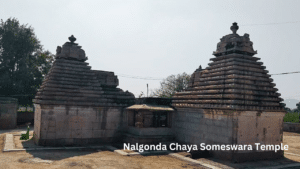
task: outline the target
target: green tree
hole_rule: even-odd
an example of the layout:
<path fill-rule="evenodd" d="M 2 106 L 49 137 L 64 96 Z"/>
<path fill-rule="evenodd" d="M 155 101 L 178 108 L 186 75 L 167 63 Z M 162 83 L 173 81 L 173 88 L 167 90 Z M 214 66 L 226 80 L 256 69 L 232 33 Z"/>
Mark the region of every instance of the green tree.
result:
<path fill-rule="evenodd" d="M 178 76 L 172 75 L 169 76 L 165 79 L 159 84 L 161 85 L 159 89 L 154 89 L 150 95 L 150 96 L 155 97 L 167 98 L 171 98 L 175 93 L 175 92 L 179 92 L 187 88 L 188 87 L 188 83 L 190 79 L 190 75 L 184 72 L 184 73 L 176 75 Z"/>
<path fill-rule="evenodd" d="M 17 19 L 13 18 L 8 18 L 4 23 L 1 18 L 0 29 L 0 95 L 5 96 L 9 96 L 18 98 L 21 105 L 32 104 L 32 100 L 37 90 L 41 84 L 44 77 L 48 72 L 54 60 L 54 55 L 48 51 L 44 51 L 42 46 L 36 36 L 32 27 L 25 25 L 21 25 Z"/>
<path fill-rule="evenodd" d="M 300 111 L 300 102 L 296 104 L 298 111 Z"/>
<path fill-rule="evenodd" d="M 287 107 L 284 107 L 284 110 L 288 111 L 286 112 L 291 112 L 291 109 Z"/>

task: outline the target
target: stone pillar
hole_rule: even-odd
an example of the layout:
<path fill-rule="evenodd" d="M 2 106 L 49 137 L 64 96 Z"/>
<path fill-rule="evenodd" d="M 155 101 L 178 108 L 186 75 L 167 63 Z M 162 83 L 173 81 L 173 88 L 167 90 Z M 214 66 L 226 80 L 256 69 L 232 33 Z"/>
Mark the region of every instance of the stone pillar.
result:
<path fill-rule="evenodd" d="M 0 97 L 0 129 L 12 129 L 16 128 L 17 124 L 17 114 L 18 100 L 14 98 L 6 97 Z"/>
<path fill-rule="evenodd" d="M 138 112 L 136 115 L 135 119 L 136 119 L 135 127 L 142 128 L 143 128 L 144 124 L 143 123 L 143 112 Z"/>

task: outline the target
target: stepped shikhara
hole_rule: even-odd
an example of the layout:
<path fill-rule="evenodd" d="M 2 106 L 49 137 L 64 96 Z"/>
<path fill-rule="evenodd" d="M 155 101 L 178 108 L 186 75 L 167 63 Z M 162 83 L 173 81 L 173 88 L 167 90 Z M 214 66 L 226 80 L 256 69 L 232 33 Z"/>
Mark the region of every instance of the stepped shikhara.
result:
<path fill-rule="evenodd" d="M 204 143 L 207 145 L 251 145 L 252 150 L 244 150 L 208 151 L 214 157 L 237 162 L 283 158 L 283 151 L 265 150 L 256 147 L 256 143 L 263 145 L 279 145 L 282 143 L 283 129 L 283 118 L 286 112 L 284 111 L 280 96 L 276 88 L 262 62 L 258 62 L 259 58 L 253 56 L 258 53 L 253 50 L 253 43 L 250 41 L 248 33 L 241 36 L 235 33 L 238 29 L 237 23 L 233 23 L 231 29 L 233 33 L 222 37 L 217 46 L 217 50 L 212 54 L 216 56 L 205 70 L 200 67 L 192 74 L 187 89 L 181 92 L 177 92 L 173 97 L 172 104 L 176 109 L 173 120 L 176 141 L 188 144 L 195 144 Z"/>
<path fill-rule="evenodd" d="M 127 91 L 125 92 L 118 88 L 118 79 L 113 72 L 91 70 L 91 67 L 85 62 L 87 58 L 83 49 L 74 42 L 77 39 L 72 36 L 69 38 L 70 42 L 66 42 L 62 47 L 57 47 L 56 59 L 36 95 L 34 100 L 35 112 L 35 126 L 34 130 L 35 136 L 35 142 L 40 145 L 50 145 L 54 146 L 91 144 L 99 142 L 109 142 L 120 139 L 121 135 L 119 131 L 123 128 L 122 124 L 124 108 L 133 104 L 135 98 L 133 94 Z"/>
<path fill-rule="evenodd" d="M 237 23 L 233 23 L 231 27 L 232 33 L 221 38 L 221 42 L 217 43 L 217 50 L 212 54 L 217 57 L 210 59 L 213 62 L 204 70 L 200 67 L 192 74 L 188 88 L 183 92 L 177 92 L 173 98 L 173 106 L 179 107 L 224 109 L 243 110 L 283 111 L 283 106 L 279 103 L 284 100 L 279 97 L 278 89 L 274 88 L 275 85 L 265 69 L 262 62 L 257 61 L 261 59 L 253 56 L 258 53 L 253 50 L 253 43 L 250 41 L 248 33 L 243 36 L 239 36 L 236 32 L 238 29 Z"/>
<path fill-rule="evenodd" d="M 53 64 L 53 65 L 41 86 L 36 95 L 34 102 L 37 104 L 69 105 L 96 106 L 125 106 L 134 103 L 134 94 L 127 92 L 123 92 L 121 89 L 117 88 L 119 82 L 117 76 L 115 76 L 113 72 L 91 70 L 91 66 L 86 63 L 87 58 L 84 51 L 78 44 L 74 43 L 75 39 L 73 35 L 69 38 L 71 42 L 66 42 L 61 49 L 60 45 L 57 48 L 56 59 Z"/>

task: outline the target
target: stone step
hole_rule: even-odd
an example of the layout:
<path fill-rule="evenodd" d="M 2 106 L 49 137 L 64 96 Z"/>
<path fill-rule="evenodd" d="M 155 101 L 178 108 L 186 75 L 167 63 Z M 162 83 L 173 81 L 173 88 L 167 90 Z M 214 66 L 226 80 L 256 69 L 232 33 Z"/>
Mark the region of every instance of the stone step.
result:
<path fill-rule="evenodd" d="M 217 64 L 210 65 L 207 69 L 209 70 L 211 69 L 215 69 L 223 67 L 234 66 L 240 66 L 252 68 L 259 69 L 264 69 L 267 67 L 257 64 L 256 64 L 245 62 L 235 61 L 231 61 L 229 62 L 225 62 Z"/>
<path fill-rule="evenodd" d="M 245 105 L 262 106 L 279 106 L 279 103 L 273 102 L 259 101 L 261 102 L 256 101 L 240 100 L 235 100 L 215 99 L 210 99 L 208 100 L 173 100 L 172 104 L 173 102 L 174 104 L 178 103 L 182 103 L 199 104 L 222 104 L 239 105 Z"/>
<path fill-rule="evenodd" d="M 84 82 L 76 81 L 76 84 L 75 81 L 61 80 L 62 81 L 54 79 L 53 79 L 49 79 L 44 81 L 48 83 L 46 84 L 51 84 L 66 85 L 81 86 L 90 86 L 95 87 L 99 87 L 102 85 L 98 82 L 96 83 L 90 82 Z"/>
<path fill-rule="evenodd" d="M 260 60 L 260 58 L 252 56 L 249 56 L 241 54 L 231 53 L 233 54 L 229 54 L 221 56 L 220 56 L 213 58 L 209 59 L 212 61 L 217 61 L 225 59 L 234 58 L 238 58 L 248 60 L 256 61 Z"/>
<path fill-rule="evenodd" d="M 250 76 L 240 75 L 232 74 L 234 75 L 223 75 L 211 77 L 207 77 L 196 79 L 195 78 L 195 82 L 212 81 L 217 80 L 221 80 L 236 79 L 251 80 L 267 82 L 273 82 L 273 79 L 271 78 L 266 78 Z"/>
<path fill-rule="evenodd" d="M 75 96 L 71 96 L 73 97 L 68 96 L 64 95 L 66 96 L 61 96 L 57 95 L 53 96 L 42 95 L 40 96 L 36 96 L 35 99 L 48 100 L 66 101 L 82 101 L 82 100 L 90 102 L 98 102 L 107 103 L 114 102 L 114 100 L 113 99 L 109 99 L 101 97 L 101 95 L 97 97 L 91 97 Z"/>
<path fill-rule="evenodd" d="M 47 75 L 45 78 L 49 77 L 66 78 L 82 79 L 83 80 L 96 80 L 97 78 L 96 76 L 92 76 L 88 75 L 90 76 L 76 74 L 76 75 L 67 74 L 63 74 L 55 72 L 51 72 L 53 73 Z"/>
<path fill-rule="evenodd" d="M 198 90 L 215 89 L 246 89 L 256 90 L 267 91 L 273 91 L 275 92 L 279 90 L 276 88 L 262 86 L 252 85 L 233 84 L 225 84 L 221 85 L 217 85 L 201 86 L 194 86 L 193 88 L 189 88 L 184 91 L 194 91 Z"/>
<path fill-rule="evenodd" d="M 254 68 L 242 66 L 236 65 L 230 65 L 232 66 L 220 67 L 209 67 L 205 70 L 207 71 L 203 71 L 203 74 L 211 73 L 215 72 L 224 71 L 234 70 L 247 71 L 260 73 L 264 73 L 265 74 L 269 72 L 269 71 L 263 69 L 263 67 L 261 68 Z"/>
<path fill-rule="evenodd" d="M 248 71 L 234 70 L 229 70 L 227 71 L 221 71 L 206 73 L 201 74 L 201 72 L 195 74 L 195 78 L 213 77 L 215 76 L 226 75 L 230 75 L 234 74 L 239 75 L 244 75 L 248 76 L 263 77 L 268 78 L 272 76 L 265 73 L 260 73 Z"/>
<path fill-rule="evenodd" d="M 206 90 L 190 91 L 186 91 L 175 93 L 178 95 L 185 95 L 208 94 L 226 94 L 243 94 L 252 95 L 269 96 L 280 96 L 280 94 L 279 93 L 271 92 L 256 91 L 250 90 L 231 89 L 220 89 L 218 90 Z"/>
<path fill-rule="evenodd" d="M 213 85 L 230 84 L 234 83 L 239 84 L 255 85 L 258 86 L 272 87 L 277 86 L 274 83 L 264 82 L 253 80 L 237 79 L 227 79 L 223 80 L 219 80 L 198 82 L 194 82 L 194 86 L 202 86 Z"/>
<path fill-rule="evenodd" d="M 260 106 L 251 106 L 233 105 L 215 104 L 190 104 L 184 103 L 186 104 L 180 103 L 175 103 L 171 105 L 179 108 L 202 108 L 219 109 L 237 110 L 261 110 L 276 111 L 283 111 L 285 110 L 281 107 L 277 107 L 271 106 L 273 107 L 268 106 L 264 107 Z"/>
<path fill-rule="evenodd" d="M 58 62 L 59 63 L 73 64 L 80 65 L 89 65 L 89 63 L 85 62 L 72 60 L 60 58 L 56 59 L 54 63 Z"/>
<path fill-rule="evenodd" d="M 71 70 L 67 70 L 55 69 L 51 69 L 48 74 L 51 75 L 51 73 L 60 73 L 66 75 L 66 76 L 70 74 L 70 75 L 74 75 L 87 76 L 95 76 L 94 72 L 90 71 L 85 71 L 83 72 Z"/>
<path fill-rule="evenodd" d="M 111 103 L 91 102 L 77 101 L 79 102 L 71 101 L 59 101 L 47 100 L 43 100 L 33 99 L 33 102 L 37 104 L 55 105 L 59 105 L 76 106 L 91 106 L 100 107 L 104 106 L 119 107 L 125 107 L 129 105 L 127 104 L 123 104 Z"/>
<path fill-rule="evenodd" d="M 246 63 L 258 65 L 263 65 L 263 62 L 260 62 L 249 60 L 237 58 L 228 58 L 230 59 L 225 59 L 212 62 L 213 63 L 208 63 L 209 66 L 211 66 L 215 65 L 229 62 L 234 61 L 236 61 Z"/>
<path fill-rule="evenodd" d="M 182 95 L 184 96 L 176 95 L 171 98 L 175 100 L 188 99 L 206 99 L 210 98 L 215 99 L 234 99 L 251 100 L 256 100 L 267 101 L 278 102 L 283 101 L 283 99 L 276 97 L 260 97 L 249 95 L 230 94 L 229 94 L 218 94 L 214 95 Z"/>

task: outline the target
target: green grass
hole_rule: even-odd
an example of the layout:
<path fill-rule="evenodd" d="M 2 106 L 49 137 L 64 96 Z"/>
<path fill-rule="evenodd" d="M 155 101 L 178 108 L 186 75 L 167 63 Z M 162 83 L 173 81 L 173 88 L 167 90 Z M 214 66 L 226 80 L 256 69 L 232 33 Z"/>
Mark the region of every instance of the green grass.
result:
<path fill-rule="evenodd" d="M 299 123 L 299 117 L 298 113 L 287 113 L 284 118 L 284 120 L 283 118 L 284 122 L 285 122 Z"/>

